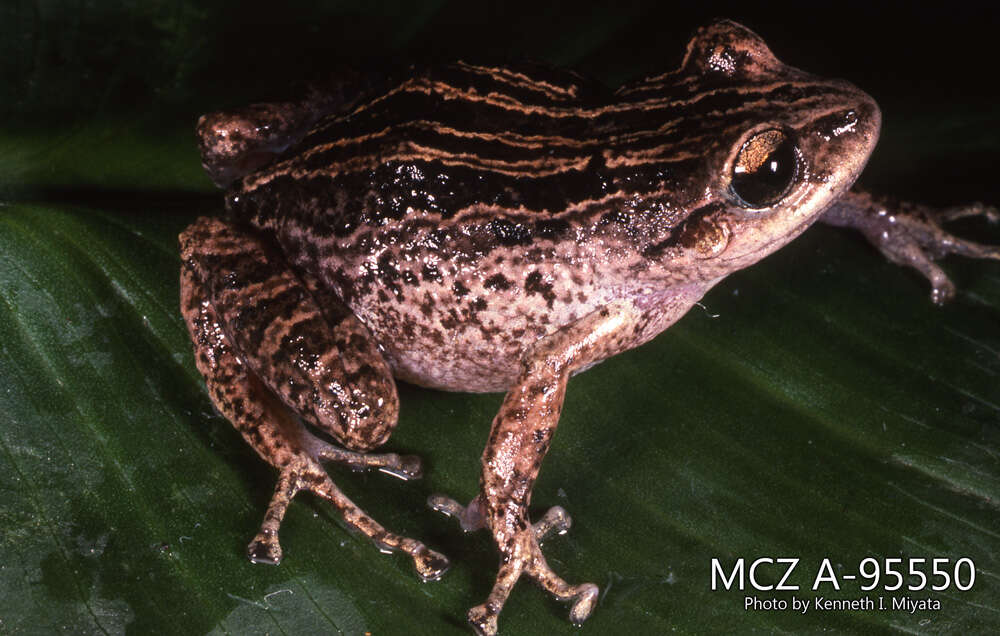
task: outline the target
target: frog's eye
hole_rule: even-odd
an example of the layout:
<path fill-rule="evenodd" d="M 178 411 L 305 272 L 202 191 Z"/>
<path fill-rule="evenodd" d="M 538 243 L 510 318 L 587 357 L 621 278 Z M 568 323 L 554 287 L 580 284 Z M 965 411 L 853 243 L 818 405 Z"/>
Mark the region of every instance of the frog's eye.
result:
<path fill-rule="evenodd" d="M 733 165 L 730 188 L 732 192 L 741 204 L 751 208 L 761 208 L 766 207 L 782 199 L 787 193 L 795 180 L 798 170 L 798 155 L 795 144 L 785 132 L 774 128 L 757 133 L 744 142 L 737 155 Z"/>

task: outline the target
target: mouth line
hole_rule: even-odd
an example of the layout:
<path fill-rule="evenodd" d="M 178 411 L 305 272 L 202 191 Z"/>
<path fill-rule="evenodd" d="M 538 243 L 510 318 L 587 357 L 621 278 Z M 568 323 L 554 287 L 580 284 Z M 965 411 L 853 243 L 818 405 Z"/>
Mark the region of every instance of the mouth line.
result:
<path fill-rule="evenodd" d="M 722 262 L 729 262 L 746 259 L 749 256 L 755 256 L 763 252 L 765 256 L 773 251 L 768 249 L 778 243 L 787 243 L 796 238 L 818 219 L 822 212 L 812 215 L 807 219 L 790 230 L 783 233 L 779 236 L 770 240 L 751 252 L 729 257 L 719 257 Z M 755 262 L 764 256 L 761 256 L 753 261 Z"/>

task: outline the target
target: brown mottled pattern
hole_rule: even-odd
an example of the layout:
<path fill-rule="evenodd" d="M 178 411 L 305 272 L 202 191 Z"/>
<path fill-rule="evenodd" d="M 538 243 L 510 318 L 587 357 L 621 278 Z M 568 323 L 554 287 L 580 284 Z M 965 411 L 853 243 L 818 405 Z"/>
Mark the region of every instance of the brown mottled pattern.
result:
<path fill-rule="evenodd" d="M 347 521 L 380 544 L 410 553 L 423 577 L 438 576 L 447 562 L 418 543 L 389 533 L 345 499 L 314 466 L 318 458 L 381 468 L 408 478 L 420 474 L 413 458 L 366 455 L 321 443 L 289 415 L 291 409 L 353 449 L 369 449 L 383 442 L 396 422 L 396 394 L 391 375 L 426 386 L 465 391 L 508 390 L 483 452 L 482 490 L 468 507 L 440 495 L 431 499 L 433 508 L 455 515 L 469 528 L 487 525 L 503 557 L 490 597 L 467 615 L 480 634 L 494 634 L 503 603 L 523 573 L 558 599 L 572 603 L 569 619 L 578 624 L 595 608 L 599 590 L 592 584 L 571 585 L 550 570 L 538 545 L 540 534 L 569 524 L 565 511 L 552 511 L 536 525 L 528 518 L 531 490 L 558 423 L 568 376 L 648 340 L 678 320 L 714 283 L 781 247 L 811 225 L 857 178 L 878 136 L 881 115 L 871 98 L 847 83 L 813 76 L 778 62 L 756 34 L 724 20 L 699 30 L 680 69 L 609 91 L 575 74 L 536 66 L 487 67 L 461 63 L 425 70 L 327 114 L 285 141 L 291 145 L 274 163 L 245 175 L 227 190 L 228 222 L 200 219 L 182 235 L 184 310 L 213 401 L 265 458 L 282 469 L 261 533 L 250 546 L 251 559 L 274 562 L 280 557 L 276 530 L 293 493 L 306 488 L 334 502 Z M 767 201 L 746 201 L 731 183 L 743 146 L 763 135 L 789 140 L 790 155 L 779 156 L 788 181 Z M 210 170 L 243 172 L 257 147 L 224 148 L 215 136 L 208 141 Z M 265 122 L 280 117 L 285 130 L 297 130 L 295 108 L 263 111 Z M 210 119 L 223 131 L 245 128 L 244 113 Z M 292 457 L 284 467 L 279 447 Z"/>
<path fill-rule="evenodd" d="M 302 449 L 299 437 L 295 428 L 281 429 L 286 420 L 282 417 L 274 417 L 267 411 L 266 390 L 257 382 L 251 380 L 252 376 L 234 350 L 219 318 L 212 306 L 203 295 L 192 268 L 184 266 L 181 271 L 181 309 L 192 338 L 195 343 L 195 359 L 198 369 L 206 379 L 211 399 L 220 412 L 235 425 L 237 429 L 263 459 L 276 466 L 286 466 Z"/>
<path fill-rule="evenodd" d="M 251 561 L 277 564 L 283 557 L 277 534 L 288 505 L 297 493 L 306 489 L 334 504 L 347 524 L 386 550 L 400 550 L 410 555 L 420 576 L 426 580 L 437 579 L 449 566 L 446 558 L 417 541 L 389 532 L 360 509 L 336 487 L 319 462 L 323 460 L 340 461 L 353 466 L 377 466 L 404 479 L 420 476 L 419 464 L 412 457 L 364 455 L 336 448 L 316 437 L 297 421 L 296 414 L 306 417 L 346 445 L 363 450 L 380 444 L 396 423 L 395 385 L 388 374 L 375 379 L 360 361 L 378 365 L 378 357 L 362 327 L 344 311 L 328 333 L 321 324 L 310 324 L 308 335 L 322 346 L 332 347 L 310 357 L 312 341 L 298 345 L 288 358 L 246 348 L 245 329 L 263 334 L 270 347 L 285 342 L 272 340 L 267 330 L 291 335 L 294 326 L 324 320 L 301 288 L 290 312 L 271 313 L 267 307 L 252 317 L 239 317 L 239 310 L 266 305 L 298 285 L 280 264 L 270 261 L 265 249 L 254 239 L 238 233 L 217 220 L 200 218 L 181 235 L 181 309 L 195 348 L 196 365 L 205 378 L 211 400 L 262 458 L 279 470 L 278 483 L 259 532 L 247 549 Z M 315 397 L 339 380 L 350 393 L 327 398 L 330 403 L 309 411 L 291 411 L 285 404 L 295 406 L 298 390 L 288 394 L 282 385 L 305 381 Z M 359 355 L 338 368 L 328 363 L 338 352 L 337 346 Z M 369 408 L 372 401 L 380 403 L 378 409 Z M 388 390 L 384 396 L 368 391 Z M 378 370 L 388 372 L 383 362 Z"/>
<path fill-rule="evenodd" d="M 287 147 L 289 139 L 293 139 L 303 126 L 309 125 L 312 121 L 303 121 L 307 111 L 294 103 L 252 105 L 237 112 L 213 113 L 200 118 L 196 129 L 203 166 L 215 183 L 223 188 L 239 176 L 268 164 Z"/>
<path fill-rule="evenodd" d="M 348 448 L 365 451 L 386 441 L 398 417 L 398 400 L 391 373 L 365 329 L 354 316 L 329 304 L 325 316 L 307 289 L 277 256 L 270 253 L 261 243 L 218 220 L 202 218 L 181 235 L 182 257 L 206 291 L 211 303 L 245 361 L 284 402 L 309 421 L 323 429 Z"/>

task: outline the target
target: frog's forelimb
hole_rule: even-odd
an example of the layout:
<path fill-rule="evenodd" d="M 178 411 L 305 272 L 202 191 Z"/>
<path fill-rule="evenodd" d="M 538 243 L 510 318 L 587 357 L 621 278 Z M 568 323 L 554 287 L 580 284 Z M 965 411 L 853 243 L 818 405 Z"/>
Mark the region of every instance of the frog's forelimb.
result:
<path fill-rule="evenodd" d="M 955 296 L 955 285 L 935 262 L 950 253 L 973 258 L 986 258 L 1000 260 L 1000 248 L 981 244 L 955 237 L 941 228 L 941 223 L 970 216 L 983 216 L 993 223 L 1000 219 L 1000 212 L 996 208 L 977 203 L 940 209 L 885 197 L 876 197 L 866 192 L 854 190 L 834 202 L 821 218 L 823 222 L 837 226 L 858 229 L 889 261 L 914 268 L 927 278 L 931 285 L 931 299 L 936 304 L 943 304 Z"/>
<path fill-rule="evenodd" d="M 522 574 L 526 574 L 560 601 L 573 602 L 569 620 L 578 625 L 590 615 L 597 603 L 598 587 L 591 583 L 571 585 L 558 576 L 548 565 L 540 549 L 539 540 L 553 531 L 563 533 L 571 522 L 562 508 L 551 509 L 539 523 L 532 524 L 528 517 L 531 492 L 543 458 L 549 447 L 560 415 L 568 379 L 572 372 L 621 350 L 623 341 L 633 338 L 642 326 L 642 314 L 629 300 L 615 301 L 543 338 L 526 349 L 521 375 L 507 394 L 494 420 L 482 459 L 481 492 L 466 508 L 445 497 L 433 496 L 429 503 L 436 509 L 458 517 L 466 529 L 473 529 L 482 522 L 488 527 L 501 554 L 499 572 L 486 602 L 469 610 L 468 619 L 479 634 L 496 634 L 498 616 L 512 589 Z"/>
<path fill-rule="evenodd" d="M 196 365 L 205 378 L 213 402 L 262 458 L 280 471 L 277 484 L 259 533 L 248 547 L 248 557 L 255 562 L 278 564 L 283 556 L 277 533 L 290 501 L 301 491 L 309 491 L 333 504 L 347 524 L 369 538 L 383 551 L 403 551 L 412 557 L 419 575 L 427 581 L 440 577 L 448 567 L 448 560 L 418 541 L 389 532 L 359 508 L 337 488 L 319 462 L 338 461 L 353 467 L 375 467 L 404 479 L 420 477 L 421 470 L 418 458 L 393 454 L 375 455 L 364 452 L 385 440 L 396 422 L 398 407 L 395 386 L 387 367 L 361 324 L 339 304 L 318 306 L 307 284 L 295 276 L 258 242 L 217 220 L 202 218 L 182 233 L 181 308 L 196 348 Z M 343 450 L 318 438 L 290 411 L 290 405 L 304 419 L 349 448 Z M 344 361 L 341 351 L 362 355 L 363 364 Z"/>

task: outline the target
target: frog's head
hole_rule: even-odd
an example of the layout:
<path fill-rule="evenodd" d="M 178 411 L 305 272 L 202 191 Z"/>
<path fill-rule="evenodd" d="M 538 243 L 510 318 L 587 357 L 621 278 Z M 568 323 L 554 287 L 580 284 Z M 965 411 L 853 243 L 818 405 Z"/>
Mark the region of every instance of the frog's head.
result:
<path fill-rule="evenodd" d="M 623 89 L 635 99 L 664 90 L 685 114 L 675 126 L 684 128 L 686 137 L 671 149 L 675 157 L 695 157 L 681 177 L 681 196 L 670 195 L 669 206 L 686 211 L 683 221 L 673 227 L 670 236 L 647 248 L 648 255 L 668 258 L 671 269 L 687 271 L 700 280 L 717 278 L 760 260 L 804 231 L 829 205 L 848 190 L 863 169 L 879 135 L 881 113 L 871 97 L 847 82 L 817 77 L 781 63 L 758 35 L 733 22 L 721 21 L 701 29 L 690 41 L 681 69 Z"/>

